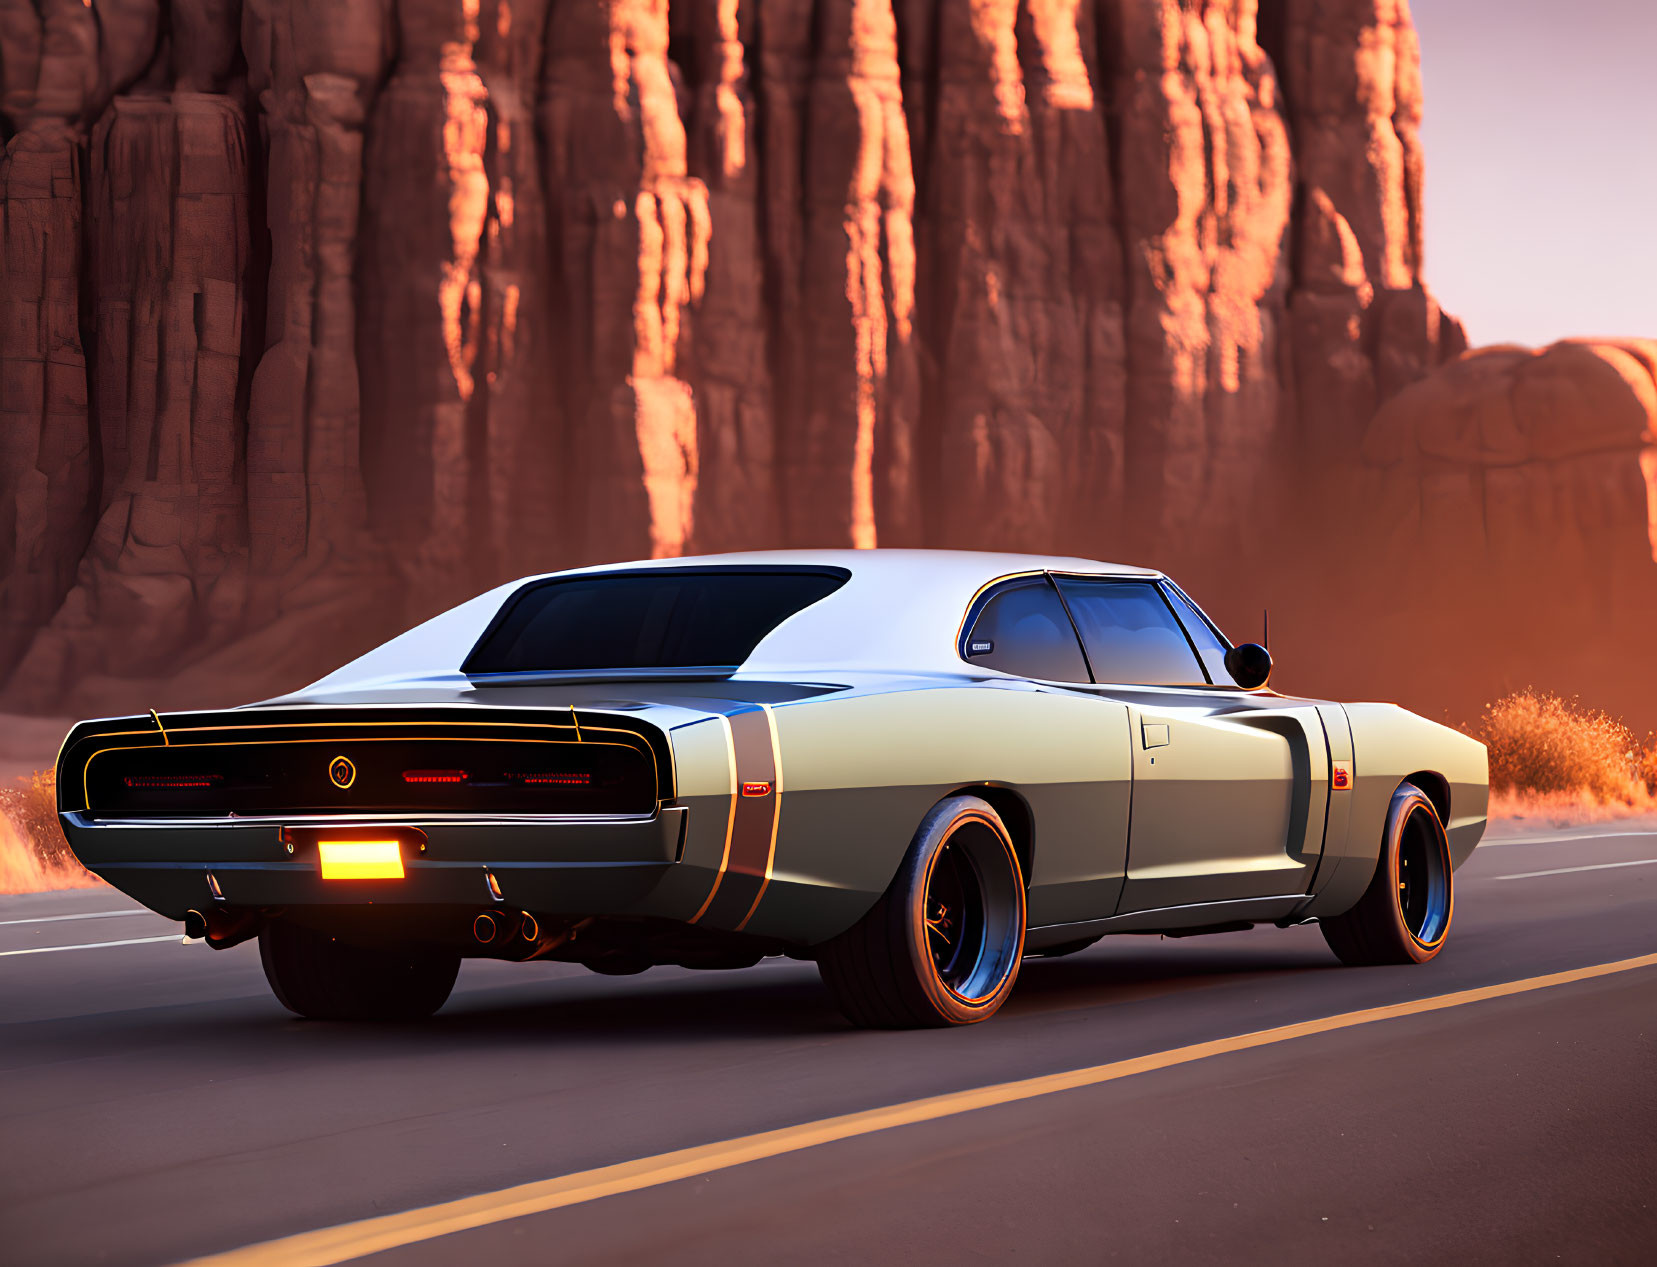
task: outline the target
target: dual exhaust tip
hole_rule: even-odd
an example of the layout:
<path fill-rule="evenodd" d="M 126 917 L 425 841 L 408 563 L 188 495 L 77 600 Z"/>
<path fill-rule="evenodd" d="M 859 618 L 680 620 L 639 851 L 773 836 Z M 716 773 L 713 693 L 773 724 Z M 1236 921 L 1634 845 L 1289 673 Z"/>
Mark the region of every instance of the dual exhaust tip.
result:
<path fill-rule="evenodd" d="M 539 924 L 529 912 L 522 912 L 512 915 L 502 912 L 485 911 L 478 913 L 473 922 L 473 934 L 476 941 L 483 945 L 503 945 L 515 937 L 532 944 L 540 940 Z"/>

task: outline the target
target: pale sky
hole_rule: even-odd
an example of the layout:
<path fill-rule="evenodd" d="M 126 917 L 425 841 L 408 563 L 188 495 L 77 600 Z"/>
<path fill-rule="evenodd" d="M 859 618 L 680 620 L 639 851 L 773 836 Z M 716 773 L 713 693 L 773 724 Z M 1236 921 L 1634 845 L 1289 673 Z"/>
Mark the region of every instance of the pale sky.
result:
<path fill-rule="evenodd" d="M 1657 0 L 1411 0 L 1422 48 L 1424 96 L 1426 279 L 1444 307 L 1464 321 L 1473 345 L 1510 342 L 1538 345 L 1569 335 L 1631 335 L 1657 339 Z"/>

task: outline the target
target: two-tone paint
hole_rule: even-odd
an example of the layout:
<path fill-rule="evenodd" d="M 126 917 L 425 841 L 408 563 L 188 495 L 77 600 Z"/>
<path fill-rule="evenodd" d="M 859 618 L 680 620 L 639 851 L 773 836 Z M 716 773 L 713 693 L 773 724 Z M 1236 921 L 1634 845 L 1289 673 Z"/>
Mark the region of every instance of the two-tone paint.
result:
<path fill-rule="evenodd" d="M 1373 874 L 1388 802 L 1401 781 L 1417 782 L 1441 810 L 1458 867 L 1483 834 L 1487 795 L 1485 750 L 1472 739 L 1389 705 L 1308 702 L 1257 689 L 1031 681 L 964 661 L 958 643 L 968 613 L 989 585 L 1034 572 L 1160 579 L 1158 572 L 1084 560 L 923 551 L 805 551 L 726 556 L 694 562 L 845 567 L 852 575 L 841 589 L 780 623 L 734 673 L 691 680 L 670 673 L 466 675 L 458 667 L 518 581 L 445 613 L 294 695 L 218 714 L 158 714 L 79 724 L 66 741 L 58 766 L 62 820 L 74 851 L 91 870 L 172 919 L 209 904 L 245 909 L 366 903 L 467 909 L 499 905 L 547 916 L 646 918 L 806 948 L 854 925 L 889 885 L 920 821 L 944 797 L 968 789 L 990 801 L 1008 825 L 1027 881 L 1031 950 L 1111 931 L 1175 930 L 1336 914 L 1354 904 Z M 499 726 L 573 747 L 610 740 L 648 746 L 659 776 L 651 812 L 620 816 L 354 811 L 348 801 L 321 811 L 165 819 L 103 815 L 88 795 L 88 770 L 111 748 L 290 741 L 314 752 L 319 781 L 342 752 L 360 765 L 378 733 L 486 737 Z M 403 827 L 425 847 L 408 855 L 403 881 L 328 884 L 299 839 L 374 824 Z M 687 560 L 659 560 L 625 568 L 681 567 Z"/>

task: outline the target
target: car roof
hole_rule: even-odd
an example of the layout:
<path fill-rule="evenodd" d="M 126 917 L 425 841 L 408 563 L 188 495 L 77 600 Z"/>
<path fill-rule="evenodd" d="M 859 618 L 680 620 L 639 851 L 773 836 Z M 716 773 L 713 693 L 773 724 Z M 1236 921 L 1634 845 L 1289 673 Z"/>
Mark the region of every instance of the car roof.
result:
<path fill-rule="evenodd" d="M 550 575 L 695 566 L 826 566 L 843 568 L 857 575 L 914 577 L 918 572 L 938 576 L 977 578 L 980 585 L 997 576 L 1041 570 L 1124 576 L 1161 576 L 1157 570 L 1075 557 L 1051 556 L 1025 553 L 909 548 L 842 549 L 785 549 L 674 557 L 593 565 Z"/>
<path fill-rule="evenodd" d="M 819 680 L 836 672 L 960 673 L 967 670 L 957 653 L 956 641 L 964 614 L 982 589 L 1004 577 L 1041 571 L 1155 579 L 1163 574 L 1150 569 L 1072 557 L 924 549 L 806 549 L 744 552 L 602 564 L 527 577 L 493 589 L 405 633 L 320 680 L 306 691 L 455 672 L 506 599 L 525 585 L 557 577 L 692 567 L 833 567 L 850 573 L 845 585 L 781 622 L 757 644 L 737 673 L 742 677 Z"/>

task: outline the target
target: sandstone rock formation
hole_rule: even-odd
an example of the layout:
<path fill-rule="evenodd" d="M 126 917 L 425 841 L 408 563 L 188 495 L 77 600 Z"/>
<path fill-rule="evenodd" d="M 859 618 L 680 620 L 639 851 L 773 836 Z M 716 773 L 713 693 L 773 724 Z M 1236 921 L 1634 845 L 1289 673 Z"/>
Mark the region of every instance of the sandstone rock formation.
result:
<path fill-rule="evenodd" d="M 1202 583 L 1234 575 L 1307 527 L 1308 490 L 1344 486 L 1375 408 L 1466 347 L 1422 281 L 1419 58 L 1405 0 L 240 0 L 1 0 L 0 677 L 11 705 L 77 711 L 200 701 L 292 686 L 402 624 L 509 575 L 597 559 L 771 545 L 935 544 L 1154 558 Z"/>
<path fill-rule="evenodd" d="M 1541 350 L 1495 346 L 1473 352 L 1397 393 L 1367 427 L 1357 502 L 1364 506 L 1376 563 L 1390 575 L 1356 600 L 1373 645 L 1418 666 L 1416 690 L 1467 716 L 1495 693 L 1560 683 L 1623 715 L 1657 725 L 1657 686 L 1638 667 L 1657 612 L 1657 446 L 1657 341 L 1566 341 Z M 1470 679 L 1468 650 L 1475 647 L 1478 673 Z"/>

